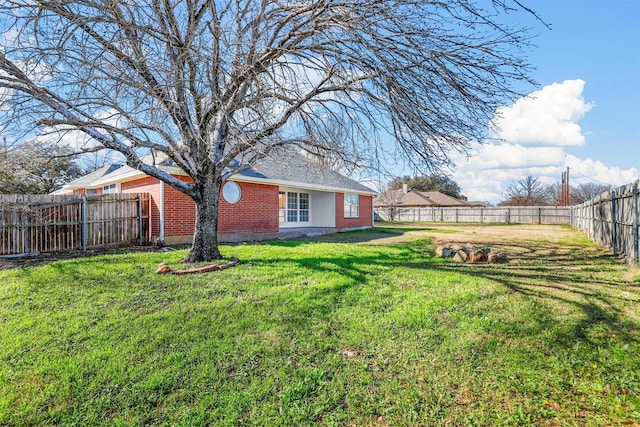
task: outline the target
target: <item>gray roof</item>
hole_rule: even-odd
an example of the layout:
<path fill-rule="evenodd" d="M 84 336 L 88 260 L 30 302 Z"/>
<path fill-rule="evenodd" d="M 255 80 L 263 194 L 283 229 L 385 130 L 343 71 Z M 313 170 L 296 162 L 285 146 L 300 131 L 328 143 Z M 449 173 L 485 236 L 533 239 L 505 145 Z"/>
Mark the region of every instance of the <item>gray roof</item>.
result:
<path fill-rule="evenodd" d="M 121 164 L 109 164 L 100 168 L 95 171 L 88 174 L 80 177 L 67 183 L 66 185 L 76 188 L 92 187 L 94 182 L 103 178 L 107 176 L 115 173 L 121 168 L 127 165 Z"/>
<path fill-rule="evenodd" d="M 289 183 L 293 186 L 321 189 L 331 191 L 341 190 L 374 195 L 375 191 L 353 180 L 308 159 L 297 153 L 288 151 L 283 153 L 277 158 L 266 158 L 259 160 L 255 166 L 238 174 L 234 175 L 232 179 L 240 181 L 244 178 L 249 181 L 256 180 L 282 185 Z M 86 188 L 95 186 L 108 180 L 115 182 L 132 178 L 132 174 L 136 172 L 134 169 L 124 164 L 108 165 L 68 183 L 65 187 L 69 188 Z M 143 161 L 167 168 L 175 168 L 174 162 L 161 153 L 153 159 L 149 156 L 144 156 Z"/>
<path fill-rule="evenodd" d="M 304 184 L 312 187 L 317 186 L 346 190 L 371 194 L 375 194 L 375 191 L 352 179 L 308 159 L 299 154 L 291 152 L 287 152 L 278 158 L 266 158 L 259 160 L 255 166 L 235 176 L 241 181 L 241 177 L 262 179 L 279 183 Z"/>
<path fill-rule="evenodd" d="M 410 190 L 406 193 L 401 190 L 389 190 L 378 197 L 374 199 L 374 206 L 390 206 L 392 203 L 398 206 L 439 206 L 444 207 L 467 206 L 470 205 L 466 202 L 436 191 L 423 192 Z"/>

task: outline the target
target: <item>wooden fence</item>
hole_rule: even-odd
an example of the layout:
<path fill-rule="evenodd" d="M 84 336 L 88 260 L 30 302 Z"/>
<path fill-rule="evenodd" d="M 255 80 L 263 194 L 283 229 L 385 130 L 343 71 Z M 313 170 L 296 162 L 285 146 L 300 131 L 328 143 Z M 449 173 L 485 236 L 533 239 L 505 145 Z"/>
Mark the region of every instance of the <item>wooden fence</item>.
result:
<path fill-rule="evenodd" d="M 572 207 L 571 224 L 574 228 L 583 231 L 594 241 L 605 247 L 610 247 L 614 254 L 625 258 L 630 262 L 636 263 L 640 262 L 639 247 L 639 219 L 640 215 L 639 204 L 639 181 L 625 185 L 601 194 L 595 198 L 580 205 Z"/>
<path fill-rule="evenodd" d="M 149 205 L 150 198 L 147 193 L 112 194 L 82 197 L 74 196 L 28 195 L 0 195 L 0 255 L 13 255 L 63 250 L 82 249 L 120 243 L 148 241 L 150 236 Z"/>
<path fill-rule="evenodd" d="M 532 223 L 547 224 L 570 224 L 571 207 L 540 206 L 542 207 L 520 206 L 522 207 L 436 207 L 396 208 L 392 219 L 388 208 L 376 208 L 375 212 L 380 219 L 387 220 L 420 222 L 481 223 L 526 224 Z"/>

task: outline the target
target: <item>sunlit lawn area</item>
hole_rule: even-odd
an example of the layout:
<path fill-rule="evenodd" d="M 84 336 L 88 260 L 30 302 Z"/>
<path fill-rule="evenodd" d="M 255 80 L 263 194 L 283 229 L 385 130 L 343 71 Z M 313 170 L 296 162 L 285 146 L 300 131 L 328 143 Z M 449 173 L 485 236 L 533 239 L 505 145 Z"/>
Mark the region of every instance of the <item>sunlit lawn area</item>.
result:
<path fill-rule="evenodd" d="M 224 256 L 237 256 L 242 264 L 224 271 L 184 276 L 154 274 L 160 261 L 177 268 L 186 251 L 141 253 L 125 252 L 0 271 L 0 425 L 297 425 L 572 426 L 633 425 L 640 422 L 640 271 L 613 258 L 569 227 L 529 226 L 475 227 L 414 224 L 305 240 L 223 246 Z M 432 257 L 436 243 L 463 242 L 497 247 L 508 253 L 512 262 L 502 265 L 465 265 Z"/>

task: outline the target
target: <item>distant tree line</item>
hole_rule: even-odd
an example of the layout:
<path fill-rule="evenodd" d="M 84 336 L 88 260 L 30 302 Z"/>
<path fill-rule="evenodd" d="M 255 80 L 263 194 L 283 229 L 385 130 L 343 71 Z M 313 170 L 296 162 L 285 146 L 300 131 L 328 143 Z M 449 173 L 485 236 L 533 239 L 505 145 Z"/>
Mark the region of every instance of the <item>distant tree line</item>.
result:
<path fill-rule="evenodd" d="M 81 175 L 84 171 L 75 163 L 71 148 L 55 143 L 28 141 L 16 146 L 10 146 L 3 139 L 0 143 L 0 194 L 46 194 L 60 188 L 67 182 Z"/>
<path fill-rule="evenodd" d="M 502 206 L 534 206 L 561 205 L 562 195 L 561 183 L 555 183 L 550 185 L 542 183 L 539 179 L 532 176 L 527 176 L 525 178 L 511 182 L 507 187 L 504 194 L 506 198 L 497 205 Z M 602 193 L 611 190 L 611 185 L 592 183 L 587 183 L 576 186 L 569 186 L 569 205 L 576 205 L 591 199 Z"/>
<path fill-rule="evenodd" d="M 533 176 L 526 176 L 525 178 L 511 182 L 507 187 L 504 193 L 505 200 L 498 202 L 498 206 L 560 206 L 562 199 L 562 189 L 560 183 L 548 184 L 543 183 L 540 179 Z M 423 175 L 396 177 L 387 183 L 387 190 L 402 190 L 404 183 L 411 191 L 437 191 L 456 198 L 461 198 L 461 190 L 459 185 L 446 175 L 433 175 Z M 576 205 L 591 199 L 604 192 L 611 190 L 611 185 L 592 183 L 587 183 L 569 187 L 569 205 Z M 380 196 L 383 200 L 386 195 L 394 195 L 386 191 Z M 390 201 L 388 205 L 394 205 Z"/>
<path fill-rule="evenodd" d="M 422 175 L 397 177 L 390 181 L 388 185 L 388 190 L 398 190 L 403 188 L 403 184 L 407 184 L 408 188 L 414 191 L 428 192 L 429 191 L 437 191 L 452 197 L 459 198 L 461 189 L 457 183 L 447 176 L 434 174 L 424 176 Z"/>

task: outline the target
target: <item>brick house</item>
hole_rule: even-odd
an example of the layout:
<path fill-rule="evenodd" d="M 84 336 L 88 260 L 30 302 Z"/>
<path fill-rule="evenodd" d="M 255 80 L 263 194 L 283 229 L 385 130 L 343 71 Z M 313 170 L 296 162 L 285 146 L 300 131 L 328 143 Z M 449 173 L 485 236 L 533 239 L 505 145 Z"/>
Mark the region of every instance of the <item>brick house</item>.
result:
<path fill-rule="evenodd" d="M 223 183 L 220 201 L 218 226 L 219 240 L 232 242 L 267 239 L 368 228 L 373 227 L 373 198 L 376 192 L 359 183 L 335 172 L 321 167 L 296 154 L 291 154 L 284 160 L 263 159 L 250 169 L 235 175 Z M 54 194 L 92 194 L 145 192 L 151 195 L 151 241 L 158 239 L 170 244 L 191 242 L 195 221 L 195 205 L 189 197 L 159 180 L 123 164 L 111 164 L 72 181 Z M 143 160 L 153 164 L 174 176 L 187 182 L 192 180 L 168 158 L 146 156 Z"/>

